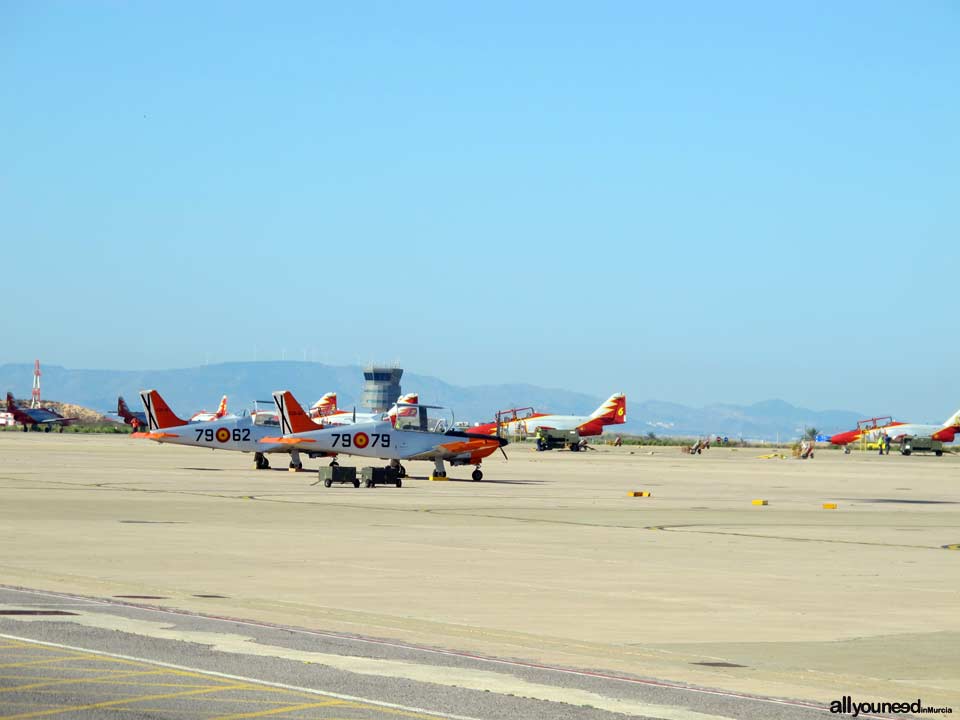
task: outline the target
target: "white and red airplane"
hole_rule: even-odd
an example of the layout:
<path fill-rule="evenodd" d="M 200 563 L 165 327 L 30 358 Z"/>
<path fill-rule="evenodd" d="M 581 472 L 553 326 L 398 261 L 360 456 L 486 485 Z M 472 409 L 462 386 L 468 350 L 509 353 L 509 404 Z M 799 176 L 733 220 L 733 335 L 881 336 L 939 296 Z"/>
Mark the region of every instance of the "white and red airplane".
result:
<path fill-rule="evenodd" d="M 581 437 L 601 435 L 605 426 L 626 423 L 626 396 L 622 393 L 615 393 L 589 416 L 560 415 L 535 412 L 533 408 L 516 408 L 500 412 L 498 416 L 502 433 L 510 435 L 526 435 L 535 433 L 538 428 L 553 430 L 576 430 Z M 495 421 L 470 428 L 470 433 L 496 435 L 499 424 Z"/>
<path fill-rule="evenodd" d="M 189 422 L 193 423 L 214 421 L 228 416 L 227 411 L 227 396 L 224 395 L 219 404 L 218 408 L 215 412 L 211 412 L 202 410 L 196 413 L 189 418 Z"/>
<path fill-rule="evenodd" d="M 869 442 L 873 442 L 884 436 L 889 436 L 892 442 L 899 442 L 905 437 L 930 439 L 947 443 L 953 442 L 957 433 L 960 429 L 960 409 L 940 425 L 918 424 L 893 421 L 892 417 L 880 417 L 859 421 L 857 429 L 835 434 L 830 437 L 830 443 L 836 445 L 846 445 L 864 438 Z"/>
<path fill-rule="evenodd" d="M 419 405 L 419 397 L 417 393 L 409 393 L 400 397 L 387 413 L 358 413 L 353 410 L 342 409 L 337 406 L 337 392 L 328 392 L 312 405 L 309 412 L 310 418 L 316 421 L 321 421 L 326 425 L 344 425 L 365 422 L 377 422 L 383 419 L 387 419 L 395 426 L 399 417 L 416 417 L 418 412 L 416 408 L 408 406 Z"/>
<path fill-rule="evenodd" d="M 356 423 L 346 426 L 319 425 L 309 417 L 289 391 L 276 391 L 273 395 L 280 420 L 282 435 L 266 436 L 259 441 L 269 448 L 284 447 L 318 456 L 340 454 L 386 459 L 393 461 L 410 460 L 432 460 L 435 464 L 432 479 L 446 478 L 445 461 L 454 466 L 475 465 L 471 478 L 477 482 L 484 476 L 480 468 L 483 459 L 509 443 L 505 438 L 447 428 L 443 423 L 429 421 L 428 409 L 442 409 L 420 405 L 411 407 L 417 421 L 407 425 L 394 423 L 384 414 L 381 419 Z"/>

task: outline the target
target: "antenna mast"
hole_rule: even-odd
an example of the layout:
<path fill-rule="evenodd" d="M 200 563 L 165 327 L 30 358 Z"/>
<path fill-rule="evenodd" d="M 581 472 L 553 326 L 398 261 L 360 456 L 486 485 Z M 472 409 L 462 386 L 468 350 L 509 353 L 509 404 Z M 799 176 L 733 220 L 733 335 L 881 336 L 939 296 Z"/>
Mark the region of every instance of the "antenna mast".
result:
<path fill-rule="evenodd" d="M 41 375 L 39 359 L 35 359 L 35 365 L 33 383 L 31 404 L 31 408 L 41 408 L 41 400 L 40 379 Z"/>

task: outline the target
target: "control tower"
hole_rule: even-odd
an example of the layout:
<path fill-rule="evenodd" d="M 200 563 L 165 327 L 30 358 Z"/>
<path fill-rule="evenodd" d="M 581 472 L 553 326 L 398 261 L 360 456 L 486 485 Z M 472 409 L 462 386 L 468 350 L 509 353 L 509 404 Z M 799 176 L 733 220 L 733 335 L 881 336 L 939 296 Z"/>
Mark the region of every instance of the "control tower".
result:
<path fill-rule="evenodd" d="M 364 383 L 360 405 L 370 409 L 374 412 L 386 412 L 399 399 L 401 392 L 400 380 L 403 373 L 402 369 L 397 367 L 377 366 L 371 365 L 364 368 Z"/>

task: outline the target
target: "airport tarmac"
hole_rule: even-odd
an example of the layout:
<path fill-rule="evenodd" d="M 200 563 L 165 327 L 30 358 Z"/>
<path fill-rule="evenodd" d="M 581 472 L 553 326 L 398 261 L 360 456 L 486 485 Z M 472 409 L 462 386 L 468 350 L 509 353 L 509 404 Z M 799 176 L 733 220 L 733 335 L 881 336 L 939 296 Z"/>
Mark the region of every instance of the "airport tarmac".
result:
<path fill-rule="evenodd" d="M 805 716 L 807 703 L 823 707 L 845 695 L 864 701 L 922 701 L 960 709 L 960 549 L 960 486 L 960 459 L 820 451 L 812 461 L 758 457 L 771 451 L 713 449 L 698 457 L 683 456 L 676 448 L 607 448 L 581 454 L 508 447 L 509 462 L 491 457 L 482 483 L 468 481 L 470 468 L 452 469 L 449 482 L 428 482 L 429 463 L 410 463 L 403 489 L 312 486 L 316 474 L 253 470 L 250 456 L 154 444 L 119 436 L 25 434 L 0 432 L 0 584 L 57 593 L 40 597 L 9 590 L 0 596 L 0 630 L 15 644 L 39 640 L 134 657 L 136 662 L 165 662 L 197 672 L 215 672 L 242 654 L 294 663 L 277 639 L 236 640 L 236 629 L 188 626 L 190 615 L 127 607 L 145 605 L 221 618 L 258 622 L 262 632 L 322 631 L 325 644 L 297 646 L 330 672 L 392 680 L 374 693 L 341 695 L 389 703 L 390 686 L 404 697 L 411 682 L 421 688 L 416 703 L 392 702 L 416 710 L 437 710 L 440 717 L 562 716 L 455 696 L 430 707 L 431 687 L 466 694 L 490 690 L 498 699 L 556 704 L 572 717 L 617 713 L 669 718 Z M 44 599 L 83 605 L 75 616 L 5 614 L 46 605 Z M 168 643 L 198 643 L 207 647 L 201 667 L 178 661 Z M 798 701 L 764 714 L 748 696 Z M 135 653 L 120 652 L 118 637 L 150 640 Z M 360 653 L 359 647 L 393 648 L 399 655 Z M 222 670 L 246 683 L 267 679 Z M 110 600 L 89 609 L 90 598 Z M 644 489 L 651 497 L 627 497 Z"/>

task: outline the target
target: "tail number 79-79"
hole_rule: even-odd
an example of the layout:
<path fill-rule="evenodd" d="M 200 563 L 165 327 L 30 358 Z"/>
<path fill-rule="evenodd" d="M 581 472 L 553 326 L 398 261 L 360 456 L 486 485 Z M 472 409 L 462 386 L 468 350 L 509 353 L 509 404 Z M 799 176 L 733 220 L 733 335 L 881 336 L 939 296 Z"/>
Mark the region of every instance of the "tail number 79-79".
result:
<path fill-rule="evenodd" d="M 334 433 L 331 435 L 332 439 L 332 447 L 364 449 L 368 447 L 373 448 L 379 446 L 383 448 L 390 448 L 390 433 L 373 433 L 369 435 L 363 432 L 355 433 Z"/>

